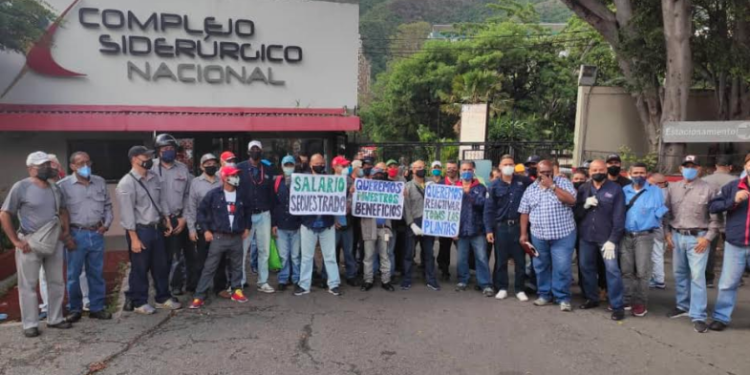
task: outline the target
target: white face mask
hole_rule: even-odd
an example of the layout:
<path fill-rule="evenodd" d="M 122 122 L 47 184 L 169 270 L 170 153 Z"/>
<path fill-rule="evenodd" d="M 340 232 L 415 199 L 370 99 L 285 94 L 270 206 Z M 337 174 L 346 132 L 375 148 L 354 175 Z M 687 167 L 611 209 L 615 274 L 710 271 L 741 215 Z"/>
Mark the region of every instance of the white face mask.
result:
<path fill-rule="evenodd" d="M 296 167 L 283 167 L 283 171 L 286 176 L 290 176 L 294 172 L 295 168 Z"/>
<path fill-rule="evenodd" d="M 229 167 L 235 167 L 236 169 L 236 163 L 226 163 L 225 165 Z"/>
<path fill-rule="evenodd" d="M 510 176 L 514 174 L 515 168 L 514 166 L 503 166 L 501 169 L 502 174 L 506 176 Z"/>
<path fill-rule="evenodd" d="M 236 187 L 239 186 L 240 182 L 240 177 L 238 176 L 231 176 L 227 178 L 227 183 L 232 186 Z"/>

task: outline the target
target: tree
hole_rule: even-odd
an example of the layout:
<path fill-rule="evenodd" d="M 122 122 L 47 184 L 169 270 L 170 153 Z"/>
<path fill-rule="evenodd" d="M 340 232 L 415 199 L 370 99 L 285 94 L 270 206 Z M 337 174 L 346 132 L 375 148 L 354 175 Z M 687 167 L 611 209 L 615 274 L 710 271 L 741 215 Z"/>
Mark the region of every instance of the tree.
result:
<path fill-rule="evenodd" d="M 407 57 L 419 51 L 427 39 L 432 29 L 431 25 L 426 22 L 417 22 L 413 23 L 398 25 L 395 37 L 390 40 L 389 51 L 391 56 L 396 58 L 401 57 Z"/>
<path fill-rule="evenodd" d="M 53 18 L 52 13 L 41 3 L 35 0 L 0 0 L 0 50 L 9 50 L 24 54 L 26 53 L 28 48 L 41 37 L 45 28 Z"/>

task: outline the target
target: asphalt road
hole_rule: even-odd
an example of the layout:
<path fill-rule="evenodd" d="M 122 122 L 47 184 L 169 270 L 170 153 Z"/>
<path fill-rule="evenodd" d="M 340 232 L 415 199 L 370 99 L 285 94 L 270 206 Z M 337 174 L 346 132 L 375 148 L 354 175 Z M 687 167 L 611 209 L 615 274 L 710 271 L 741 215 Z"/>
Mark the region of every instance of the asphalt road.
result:
<path fill-rule="evenodd" d="M 653 292 L 648 316 L 641 318 L 628 317 L 621 323 L 611 321 L 607 310 L 562 312 L 555 306 L 538 307 L 509 298 L 503 301 L 483 297 L 478 291 L 454 292 L 452 283 L 444 283 L 442 292 L 429 291 L 418 277 L 412 290 L 389 293 L 377 287 L 368 293 L 343 286 L 344 296 L 336 297 L 317 287 L 308 296 L 294 297 L 290 291 L 264 296 L 254 291 L 249 293 L 250 302 L 242 305 L 219 299 L 201 310 L 184 310 L 173 313 L 161 311 L 151 317 L 125 313 L 108 322 L 91 321 L 85 318 L 70 331 L 51 331 L 42 325 L 43 336 L 39 339 L 22 338 L 20 325 L 0 325 L 0 374 L 84 374 L 95 368 L 104 374 L 504 374 L 750 374 L 750 356 L 747 352 L 750 329 L 750 285 L 740 291 L 741 301 L 731 328 L 723 333 L 696 334 L 687 318 L 671 320 L 664 316 L 673 303 L 673 289 Z M 709 298 L 711 307 L 716 299 L 714 289 Z M 582 301 L 577 295 L 574 307 Z"/>

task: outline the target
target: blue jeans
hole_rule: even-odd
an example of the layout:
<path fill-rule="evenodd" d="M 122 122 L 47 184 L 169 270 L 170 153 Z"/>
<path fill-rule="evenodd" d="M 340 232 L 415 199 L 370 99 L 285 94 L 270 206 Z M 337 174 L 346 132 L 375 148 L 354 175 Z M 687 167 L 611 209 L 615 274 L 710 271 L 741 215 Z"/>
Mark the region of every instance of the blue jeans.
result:
<path fill-rule="evenodd" d="M 310 290 L 312 278 L 313 264 L 313 259 L 316 245 L 319 241 L 325 267 L 328 276 L 327 281 L 329 289 L 335 288 L 340 285 L 340 279 L 338 265 L 336 261 L 335 234 L 335 229 L 332 227 L 317 232 L 302 226 L 300 230 L 301 250 L 300 279 L 298 285 L 305 290 Z"/>
<path fill-rule="evenodd" d="M 675 280 L 676 300 L 676 307 L 684 311 L 689 311 L 689 315 L 692 321 L 705 321 L 707 318 L 707 297 L 705 273 L 708 257 L 709 249 L 700 254 L 696 253 L 694 249 L 697 244 L 697 238 L 705 236 L 706 232 L 702 231 L 696 236 L 682 235 L 673 230 L 672 235 L 673 242 L 675 246 L 673 253 L 673 268 Z"/>
<path fill-rule="evenodd" d="M 269 271 L 268 268 L 268 263 L 270 252 L 271 226 L 271 218 L 270 211 L 266 211 L 259 214 L 252 215 L 252 227 L 250 235 L 243 242 L 243 265 L 242 270 L 243 274 L 242 281 L 243 285 L 247 283 L 246 266 L 248 253 L 251 247 L 251 243 L 254 237 L 257 244 L 257 255 L 258 287 L 267 283 Z"/>
<path fill-rule="evenodd" d="M 391 234 L 390 238 L 388 242 L 388 251 L 391 267 L 390 272 L 392 278 L 394 276 L 396 264 L 395 261 L 395 252 L 396 238 L 397 232 L 391 229 Z M 373 273 L 376 274 L 380 268 L 380 259 L 376 256 L 373 260 Z"/>
<path fill-rule="evenodd" d="M 539 257 L 535 258 L 532 262 L 537 279 L 537 293 L 539 297 L 552 302 L 553 296 L 558 303 L 565 302 L 570 302 L 571 296 L 570 287 L 572 280 L 571 266 L 576 236 L 576 231 L 573 231 L 563 238 L 552 240 L 543 240 L 531 235 L 532 243 L 539 253 Z"/>
<path fill-rule="evenodd" d="M 160 230 L 152 228 L 137 228 L 136 233 L 140 241 L 145 248 L 139 253 L 129 252 L 131 267 L 129 279 L 129 290 L 127 294 L 128 298 L 133 302 L 133 307 L 140 307 L 148 302 L 149 288 L 149 283 L 148 274 L 150 273 L 154 283 L 154 288 L 156 292 L 155 299 L 156 303 L 163 303 L 172 297 L 169 288 L 169 278 L 171 263 L 165 247 L 164 236 Z M 131 247 L 130 235 L 125 235 L 129 250 Z"/>
<path fill-rule="evenodd" d="M 436 280 L 435 273 L 434 245 L 435 237 L 427 236 L 416 236 L 411 228 L 407 228 L 406 237 L 406 249 L 404 253 L 404 258 L 403 262 L 404 266 L 403 275 L 402 286 L 410 286 L 412 279 L 412 269 L 414 261 L 416 243 L 419 241 L 423 255 L 422 262 L 424 266 L 426 279 L 427 283 L 438 288 L 439 285 Z M 417 225 L 421 227 L 422 221 L 421 217 L 414 220 Z"/>
<path fill-rule="evenodd" d="M 488 261 L 486 247 L 486 237 L 482 234 L 471 237 L 460 237 L 457 242 L 458 258 L 458 263 L 457 267 L 458 273 L 458 282 L 464 284 L 468 283 L 470 277 L 468 257 L 469 259 L 469 251 L 473 251 L 475 259 L 477 284 L 483 288 L 491 287 Z"/>
<path fill-rule="evenodd" d="M 335 248 L 337 253 L 339 248 L 342 248 L 345 262 L 345 277 L 347 280 L 356 278 L 358 269 L 358 264 L 354 254 L 353 239 L 353 226 L 349 225 L 346 229 L 340 230 L 339 229 L 335 230 L 336 242 Z M 323 275 L 327 279 L 327 273 Z"/>
<path fill-rule="evenodd" d="M 103 278 L 104 256 L 104 236 L 95 231 L 82 230 L 73 228 L 71 234 L 77 246 L 75 250 L 67 252 L 67 285 L 71 312 L 82 312 L 83 306 L 83 298 L 81 287 L 80 276 L 85 266 L 86 276 L 89 288 L 90 312 L 97 312 L 105 309 L 105 282 Z"/>
<path fill-rule="evenodd" d="M 586 299 L 595 302 L 599 302 L 598 258 L 604 243 L 591 242 L 581 239 L 579 240 L 579 267 L 581 268 L 583 279 L 583 286 Z M 620 248 L 616 248 L 616 254 L 614 259 L 608 260 L 603 260 L 605 266 L 607 291 L 610 305 L 614 311 L 619 311 L 624 309 L 623 295 L 624 295 L 624 289 L 621 272 L 618 263 L 618 258 L 617 253 Z"/>
<path fill-rule="evenodd" d="M 750 267 L 750 247 L 741 247 L 725 242 L 723 263 L 720 281 L 719 282 L 719 291 L 713 315 L 714 319 L 729 325 L 731 319 L 731 315 L 736 303 L 737 290 L 740 284 L 745 267 Z"/>
<path fill-rule="evenodd" d="M 278 275 L 278 280 L 279 284 L 289 284 L 291 274 L 291 281 L 294 285 L 299 281 L 301 253 L 300 244 L 300 230 L 286 230 L 278 229 L 276 242 L 279 255 L 281 262 L 281 269 Z"/>

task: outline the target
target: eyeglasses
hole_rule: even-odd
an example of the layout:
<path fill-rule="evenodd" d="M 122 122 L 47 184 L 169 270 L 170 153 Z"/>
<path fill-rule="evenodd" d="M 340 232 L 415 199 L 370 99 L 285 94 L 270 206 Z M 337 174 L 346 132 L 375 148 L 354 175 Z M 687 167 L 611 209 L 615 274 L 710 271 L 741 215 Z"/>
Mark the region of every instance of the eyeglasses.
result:
<path fill-rule="evenodd" d="M 73 165 L 80 168 L 81 167 L 87 166 L 91 167 L 93 164 L 93 162 L 89 161 L 84 163 L 82 162 L 81 162 L 74 164 Z"/>

